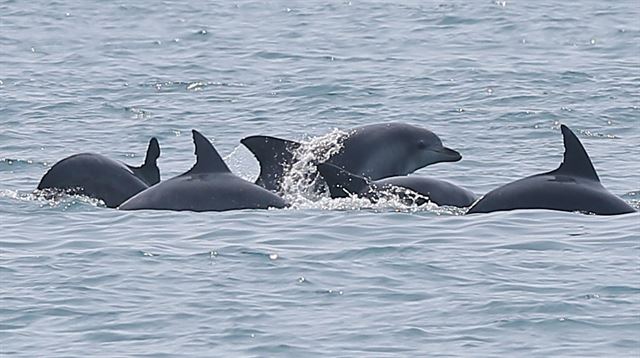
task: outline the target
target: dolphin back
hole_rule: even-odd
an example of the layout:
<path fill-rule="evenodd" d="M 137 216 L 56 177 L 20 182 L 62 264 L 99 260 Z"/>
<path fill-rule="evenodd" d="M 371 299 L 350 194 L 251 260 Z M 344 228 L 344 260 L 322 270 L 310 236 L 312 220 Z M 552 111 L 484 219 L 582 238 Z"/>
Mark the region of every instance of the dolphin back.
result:
<path fill-rule="evenodd" d="M 66 158 L 54 164 L 43 177 L 36 188 L 40 190 L 49 189 L 65 192 L 69 194 L 79 194 L 102 200 L 107 207 L 114 208 L 135 194 L 145 189 L 149 186 L 133 174 L 131 170 L 124 164 L 101 155 L 92 153 L 81 153 Z"/>
<path fill-rule="evenodd" d="M 592 213 L 600 215 L 614 215 L 635 212 L 633 208 L 623 200 L 610 192 L 600 183 L 597 173 L 585 149 L 575 134 L 567 126 L 561 125 L 565 150 L 562 164 L 555 170 L 545 173 L 535 175 L 506 184 L 491 191 L 473 204 L 466 214 L 513 210 L 520 209 L 543 209 L 565 211 L 576 211 Z"/>
<path fill-rule="evenodd" d="M 286 201 L 277 195 L 253 183 L 247 181 L 233 174 L 229 169 L 210 141 L 198 131 L 192 130 L 193 138 L 195 148 L 196 162 L 190 170 L 183 174 L 160 183 L 134 196 L 118 207 L 122 210 L 135 210 L 150 209 L 154 210 L 197 211 L 221 211 L 243 209 L 257 209 L 280 208 L 287 206 Z"/>
<path fill-rule="evenodd" d="M 250 136 L 241 140 L 241 143 L 253 153 L 260 165 L 260 173 L 255 183 L 260 186 L 271 191 L 278 192 L 281 188 L 281 181 L 286 171 L 292 164 L 295 151 L 302 145 L 297 142 L 269 136 Z"/>

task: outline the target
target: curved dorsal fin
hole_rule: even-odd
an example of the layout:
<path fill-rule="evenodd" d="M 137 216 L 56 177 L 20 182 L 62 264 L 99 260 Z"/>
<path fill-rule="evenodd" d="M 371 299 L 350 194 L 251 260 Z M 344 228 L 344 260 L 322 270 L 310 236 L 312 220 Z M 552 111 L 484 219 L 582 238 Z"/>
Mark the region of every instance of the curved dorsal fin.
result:
<path fill-rule="evenodd" d="M 256 184 L 272 191 L 280 191 L 280 183 L 284 174 L 288 167 L 292 164 L 294 153 L 301 145 L 300 143 L 275 137 L 263 136 L 250 136 L 241 140 L 241 143 L 252 152 L 260 164 L 260 173 L 258 178 Z"/>
<path fill-rule="evenodd" d="M 599 181 L 599 178 L 587 153 L 583 146 L 575 134 L 565 125 L 561 125 L 565 150 L 563 160 L 559 168 L 551 173 L 578 176 L 592 180 Z"/>
<path fill-rule="evenodd" d="M 156 162 L 160 155 L 160 149 L 158 141 L 155 137 L 152 137 L 149 143 L 145 159 L 145 161 L 144 165 L 152 164 L 156 163 Z"/>
<path fill-rule="evenodd" d="M 149 143 L 146 154 L 145 161 L 141 166 L 137 167 L 127 165 L 131 170 L 134 174 L 137 177 L 150 186 L 157 184 L 160 180 L 160 173 L 159 169 L 157 165 L 157 160 L 160 155 L 160 149 L 158 141 L 155 137 L 152 137 Z"/>
<path fill-rule="evenodd" d="M 371 185 L 368 179 L 351 173 L 335 165 L 328 163 L 321 163 L 316 165 L 320 174 L 323 177 L 329 188 L 330 192 L 332 198 L 346 197 L 350 194 L 358 194 Z"/>
<path fill-rule="evenodd" d="M 210 141 L 196 130 L 192 130 L 193 137 L 195 148 L 196 162 L 192 168 L 185 174 L 214 173 L 222 173 L 231 172 Z"/>

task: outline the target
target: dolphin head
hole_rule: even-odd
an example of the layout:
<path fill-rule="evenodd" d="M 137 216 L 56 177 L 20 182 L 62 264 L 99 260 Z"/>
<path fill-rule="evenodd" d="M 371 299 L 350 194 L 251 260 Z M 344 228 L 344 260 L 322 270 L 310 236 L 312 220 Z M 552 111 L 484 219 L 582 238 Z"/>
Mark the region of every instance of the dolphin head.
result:
<path fill-rule="evenodd" d="M 441 162 L 455 162 L 461 160 L 460 153 L 452 149 L 443 146 L 441 139 L 434 133 L 426 129 L 418 127 L 411 126 L 408 132 L 405 136 L 405 142 L 407 157 L 408 173 L 429 165 Z"/>

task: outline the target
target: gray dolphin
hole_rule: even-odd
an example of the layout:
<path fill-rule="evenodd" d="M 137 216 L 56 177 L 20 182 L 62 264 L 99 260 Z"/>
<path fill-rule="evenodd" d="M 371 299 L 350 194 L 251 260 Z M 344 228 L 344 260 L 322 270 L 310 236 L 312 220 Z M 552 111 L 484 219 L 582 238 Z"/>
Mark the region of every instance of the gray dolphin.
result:
<path fill-rule="evenodd" d="M 53 165 L 43 177 L 38 185 L 37 190 L 50 189 L 63 191 L 70 194 L 79 194 L 102 200 L 107 207 L 114 208 L 137 193 L 160 181 L 160 173 L 156 162 L 161 152 L 156 138 L 152 138 L 149 143 L 144 164 L 138 167 L 130 166 L 99 154 L 91 153 L 84 153 L 73 155 L 62 160 Z"/>
<path fill-rule="evenodd" d="M 351 173 L 374 180 L 392 176 L 405 175 L 428 165 L 440 162 L 453 162 L 458 161 L 462 158 L 457 151 L 444 147 L 439 137 L 427 129 L 404 123 L 383 123 L 357 127 L 351 130 L 343 142 L 340 151 L 331 157 L 327 162 L 335 165 Z M 260 163 L 260 175 L 255 183 L 273 191 L 279 191 L 282 178 L 294 160 L 294 154 L 302 144 L 293 141 L 267 136 L 251 136 L 241 140 L 242 144 L 246 146 L 255 156 Z"/>
<path fill-rule="evenodd" d="M 328 185 L 332 198 L 342 197 L 346 194 L 353 194 L 373 200 L 385 195 L 395 195 L 401 198 L 407 198 L 419 205 L 426 203 L 426 199 L 440 206 L 444 205 L 460 207 L 468 207 L 478 198 L 473 192 L 446 181 L 433 178 L 418 176 L 396 176 L 375 181 L 350 173 L 335 165 L 327 163 L 317 164 L 318 170 Z M 406 188 L 420 195 L 416 198 L 407 197 Z"/>
<path fill-rule="evenodd" d="M 566 211 L 572 212 L 577 211 L 603 215 L 612 215 L 636 212 L 628 203 L 611 193 L 603 187 L 588 155 L 578 138 L 567 126 L 561 125 L 565 150 L 563 161 L 559 167 L 555 170 L 521 179 L 492 190 L 471 206 L 467 214 L 520 209 L 544 209 Z"/>
<path fill-rule="evenodd" d="M 197 131 L 192 130 L 195 149 L 196 163 L 190 170 L 183 174 L 160 183 L 134 196 L 122 204 L 118 209 L 125 210 L 138 210 L 143 209 L 188 211 L 221 211 L 239 209 L 255 209 L 282 208 L 287 205 L 285 201 L 275 194 L 253 183 L 247 181 L 233 174 L 224 162 L 209 140 Z"/>

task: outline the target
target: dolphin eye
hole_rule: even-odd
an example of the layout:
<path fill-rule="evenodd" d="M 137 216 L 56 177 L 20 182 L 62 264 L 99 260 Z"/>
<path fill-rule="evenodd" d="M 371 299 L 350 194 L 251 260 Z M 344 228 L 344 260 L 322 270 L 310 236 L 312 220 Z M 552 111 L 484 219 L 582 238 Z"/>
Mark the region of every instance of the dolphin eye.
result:
<path fill-rule="evenodd" d="M 417 147 L 419 150 L 423 150 L 427 148 L 427 144 L 422 140 L 421 140 L 417 142 Z"/>

